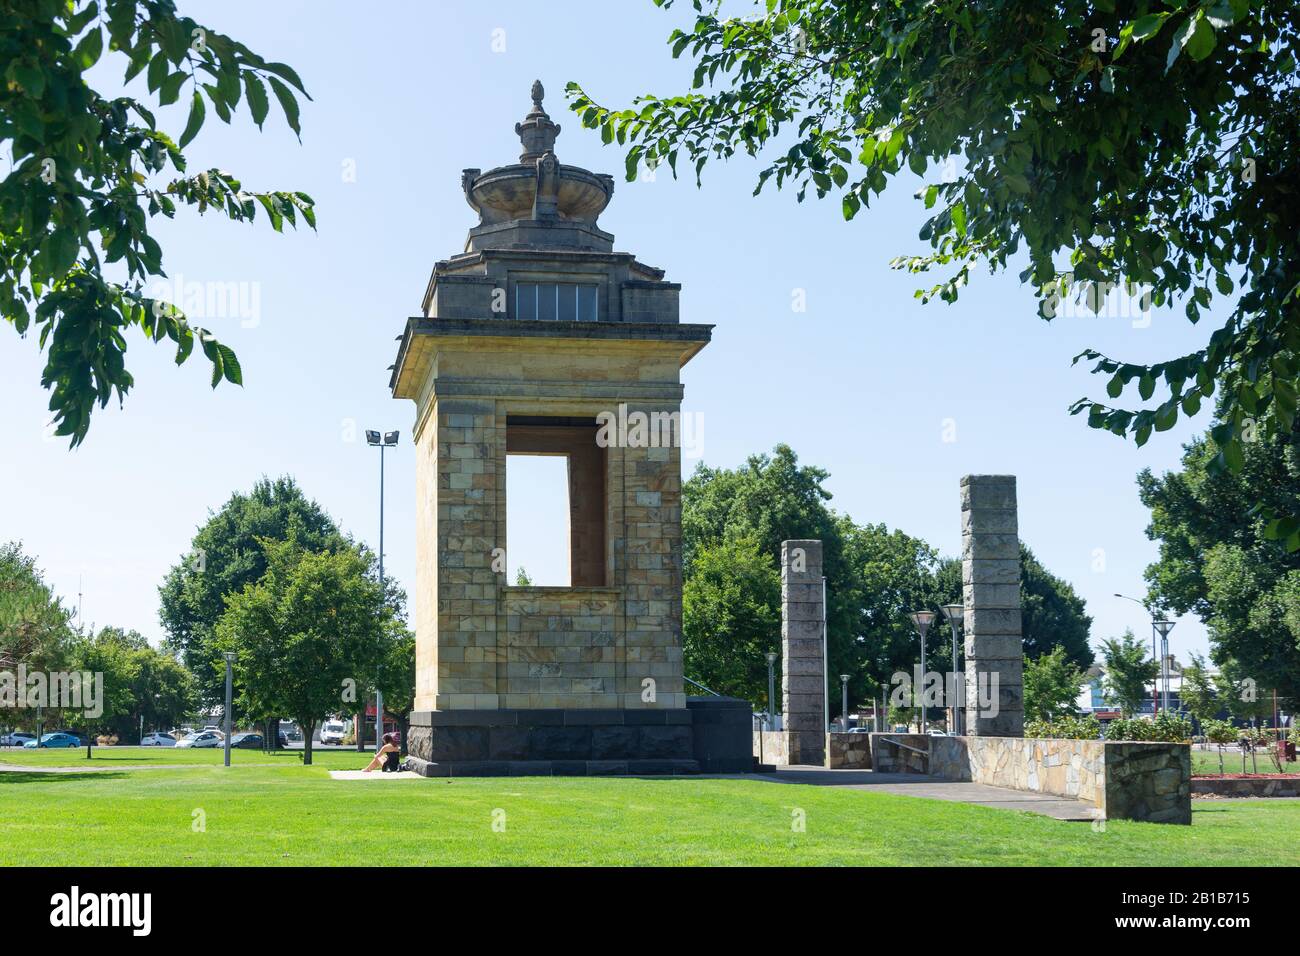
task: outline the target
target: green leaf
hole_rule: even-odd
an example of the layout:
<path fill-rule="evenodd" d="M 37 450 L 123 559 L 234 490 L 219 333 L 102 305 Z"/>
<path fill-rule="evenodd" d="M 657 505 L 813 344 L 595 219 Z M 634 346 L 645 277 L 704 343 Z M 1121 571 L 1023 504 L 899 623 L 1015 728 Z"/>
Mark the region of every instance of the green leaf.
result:
<path fill-rule="evenodd" d="M 247 101 L 254 123 L 261 129 L 269 111 L 269 104 L 264 82 L 252 71 L 244 71 L 244 84 Z"/>
<path fill-rule="evenodd" d="M 1194 29 L 1186 44 L 1187 53 L 1193 60 L 1200 61 L 1208 57 L 1215 47 L 1217 38 L 1214 30 L 1204 18 L 1198 18 Z"/>
<path fill-rule="evenodd" d="M 193 94 L 189 116 L 187 124 L 178 142 L 179 147 L 184 149 L 195 137 L 202 127 L 205 116 L 205 107 L 203 99 L 199 91 L 195 90 Z"/>
<path fill-rule="evenodd" d="M 179 98 L 180 91 L 184 83 L 190 77 L 186 73 L 179 71 L 169 75 L 163 82 L 159 90 L 159 103 L 165 106 L 176 102 Z"/>
<path fill-rule="evenodd" d="M 73 60 L 83 71 L 91 68 L 99 59 L 103 51 L 103 35 L 100 28 L 97 24 L 79 42 L 73 52 Z"/>
<path fill-rule="evenodd" d="M 1168 17 L 1169 13 L 1158 13 L 1140 17 L 1132 23 L 1131 34 L 1134 40 L 1144 40 L 1155 35 Z"/>
<path fill-rule="evenodd" d="M 301 138 L 301 131 L 299 123 L 299 106 L 293 94 L 286 85 L 274 77 L 269 77 L 268 79 L 274 93 L 285 115 L 287 123 L 294 132 Z"/>

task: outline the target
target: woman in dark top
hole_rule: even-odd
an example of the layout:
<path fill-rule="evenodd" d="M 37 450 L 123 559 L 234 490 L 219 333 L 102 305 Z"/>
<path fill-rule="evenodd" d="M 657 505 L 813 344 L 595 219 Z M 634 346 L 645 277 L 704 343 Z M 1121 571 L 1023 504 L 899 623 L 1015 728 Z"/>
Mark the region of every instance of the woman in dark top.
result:
<path fill-rule="evenodd" d="M 400 771 L 400 747 L 398 741 L 398 735 L 394 733 L 388 733 L 383 735 L 381 747 L 369 765 L 363 771 L 370 772 L 377 768 L 382 766 L 382 772 L 395 772 Z"/>

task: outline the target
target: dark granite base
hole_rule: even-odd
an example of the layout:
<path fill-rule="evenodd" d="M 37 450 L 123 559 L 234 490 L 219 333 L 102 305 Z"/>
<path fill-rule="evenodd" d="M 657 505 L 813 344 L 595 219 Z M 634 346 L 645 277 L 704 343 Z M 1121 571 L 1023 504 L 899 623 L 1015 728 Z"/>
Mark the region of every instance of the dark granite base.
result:
<path fill-rule="evenodd" d="M 429 711 L 412 713 L 408 734 L 410 768 L 426 776 L 613 775 L 752 772 L 755 763 L 751 751 L 750 708 L 745 700 L 689 697 L 686 709 Z"/>

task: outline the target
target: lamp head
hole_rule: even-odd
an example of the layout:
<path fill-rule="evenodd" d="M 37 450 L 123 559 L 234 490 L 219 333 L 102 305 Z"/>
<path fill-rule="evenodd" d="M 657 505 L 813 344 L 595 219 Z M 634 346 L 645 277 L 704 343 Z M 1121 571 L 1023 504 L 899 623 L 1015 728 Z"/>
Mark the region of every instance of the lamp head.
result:
<path fill-rule="evenodd" d="M 237 653 L 229 651 L 228 652 L 224 652 L 223 656 L 226 662 L 232 664 L 236 662 L 237 658 Z"/>
<path fill-rule="evenodd" d="M 1164 620 L 1153 621 L 1153 625 L 1162 638 L 1166 638 L 1175 625 L 1175 622 Z"/>
<path fill-rule="evenodd" d="M 381 444 L 381 436 L 379 431 L 375 430 L 366 430 L 365 433 L 368 444 L 373 446 Z"/>
<path fill-rule="evenodd" d="M 961 623 L 964 615 L 964 605 L 955 603 L 941 606 L 941 610 L 945 619 L 950 623 Z"/>
<path fill-rule="evenodd" d="M 386 432 L 384 436 L 384 444 L 390 446 L 395 446 L 398 442 L 399 431 Z"/>
<path fill-rule="evenodd" d="M 927 610 L 919 610 L 911 613 L 910 618 L 923 638 L 936 617 L 935 612 Z"/>
<path fill-rule="evenodd" d="M 767 652 L 766 657 L 767 663 L 770 665 L 774 665 L 777 659 L 778 655 L 774 652 Z"/>

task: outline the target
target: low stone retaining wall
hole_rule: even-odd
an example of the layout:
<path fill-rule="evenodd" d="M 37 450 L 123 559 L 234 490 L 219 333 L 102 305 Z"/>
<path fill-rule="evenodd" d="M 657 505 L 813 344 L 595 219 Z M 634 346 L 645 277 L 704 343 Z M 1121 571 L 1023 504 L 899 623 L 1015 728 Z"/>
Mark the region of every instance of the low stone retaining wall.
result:
<path fill-rule="evenodd" d="M 1100 740 L 1082 740 L 988 737 L 932 737 L 931 742 L 930 773 L 945 779 L 968 781 L 1020 790 L 1073 797 L 1099 807 L 1104 804 L 1104 780 L 1105 742 Z"/>
<path fill-rule="evenodd" d="M 834 769 L 840 768 L 866 770 L 872 767 L 870 735 L 865 733 L 856 733 L 835 732 L 827 734 L 827 767 Z"/>
<path fill-rule="evenodd" d="M 785 731 L 753 731 L 753 756 L 763 764 L 777 766 L 789 766 L 789 739 Z"/>
<path fill-rule="evenodd" d="M 1103 818 L 1190 824 L 1191 820 L 1191 761 L 1189 744 L 1119 741 L 997 737 L 927 737 L 919 735 L 871 734 L 874 765 L 878 771 L 910 769 L 898 761 L 912 760 L 920 755 L 888 745 L 886 738 L 928 751 L 927 771 L 935 777 L 1075 798 L 1095 806 Z"/>
<path fill-rule="evenodd" d="M 896 773 L 909 772 L 925 774 L 929 772 L 929 756 L 930 736 L 921 734 L 873 733 L 869 735 L 870 758 L 873 770 L 884 773 Z"/>
<path fill-rule="evenodd" d="M 1193 796 L 1237 798 L 1264 797 L 1300 797 L 1300 776 L 1284 777 L 1242 777 L 1192 778 L 1191 783 L 1191 792 Z"/>

